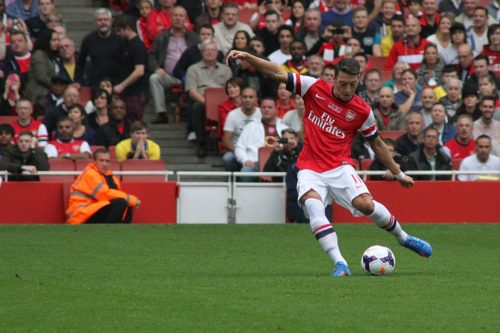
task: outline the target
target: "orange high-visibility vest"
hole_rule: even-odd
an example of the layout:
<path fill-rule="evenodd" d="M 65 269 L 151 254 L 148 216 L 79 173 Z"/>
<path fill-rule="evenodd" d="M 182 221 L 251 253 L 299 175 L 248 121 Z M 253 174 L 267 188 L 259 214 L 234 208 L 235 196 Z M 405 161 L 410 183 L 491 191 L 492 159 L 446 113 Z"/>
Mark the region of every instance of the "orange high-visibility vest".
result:
<path fill-rule="evenodd" d="M 89 163 L 82 173 L 71 186 L 69 201 L 66 213 L 67 222 L 71 224 L 80 224 L 84 223 L 101 208 L 109 204 L 111 199 L 125 199 L 128 203 L 128 207 L 134 207 L 137 202 L 137 197 L 126 193 L 121 190 L 121 185 L 117 177 L 113 175 L 110 169 L 104 174 L 100 173 L 94 163 Z M 118 189 L 113 189 L 109 187 L 104 176 L 112 176 L 115 183 Z"/>

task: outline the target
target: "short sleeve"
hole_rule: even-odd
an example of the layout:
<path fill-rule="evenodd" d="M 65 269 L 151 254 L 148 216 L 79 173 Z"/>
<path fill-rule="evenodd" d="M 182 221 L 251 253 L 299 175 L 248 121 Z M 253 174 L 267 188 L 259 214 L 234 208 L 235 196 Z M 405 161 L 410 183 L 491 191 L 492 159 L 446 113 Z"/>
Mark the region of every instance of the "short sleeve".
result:
<path fill-rule="evenodd" d="M 84 140 L 80 147 L 80 153 L 87 153 L 92 154 L 89 144 L 85 141 Z"/>
<path fill-rule="evenodd" d="M 49 144 L 44 147 L 44 151 L 46 154 L 48 158 L 57 158 L 58 156 L 57 150 L 55 146 L 51 144 Z"/>
<path fill-rule="evenodd" d="M 378 132 L 376 124 L 376 120 L 374 115 L 373 110 L 370 109 L 370 112 L 367 118 L 363 124 L 360 129 L 360 131 L 363 137 L 368 140 L 373 140 L 378 136 Z"/>
<path fill-rule="evenodd" d="M 304 96 L 311 86 L 317 82 L 317 79 L 309 76 L 305 76 L 294 73 L 288 73 L 287 86 L 287 90 L 291 91 L 298 94 L 302 97 Z"/>

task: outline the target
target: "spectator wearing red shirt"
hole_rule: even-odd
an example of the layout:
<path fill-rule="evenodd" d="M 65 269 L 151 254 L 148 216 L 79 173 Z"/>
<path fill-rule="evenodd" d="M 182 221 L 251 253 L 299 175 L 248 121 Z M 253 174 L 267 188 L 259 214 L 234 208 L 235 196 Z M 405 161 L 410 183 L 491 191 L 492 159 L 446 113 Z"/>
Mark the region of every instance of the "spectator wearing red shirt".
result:
<path fill-rule="evenodd" d="M 407 62 L 413 70 L 417 70 L 422 65 L 424 49 L 430 42 L 420 37 L 420 33 L 421 29 L 420 22 L 417 18 L 409 17 L 406 21 L 406 39 L 404 36 L 402 39 L 395 42 L 388 56 L 385 67 L 386 70 L 391 70 L 397 62 Z"/>
<path fill-rule="evenodd" d="M 496 77 L 500 79 L 500 24 L 494 24 L 489 27 L 487 35 L 488 39 L 488 44 L 484 46 L 481 55 L 486 55 L 489 59 L 489 70 L 495 73 Z"/>
<path fill-rule="evenodd" d="M 423 0 L 422 4 L 422 8 L 423 14 L 420 19 L 421 26 L 422 28 L 420 34 L 421 38 L 426 38 L 431 35 L 435 34 L 440 20 L 440 16 L 438 12 L 438 5 L 437 0 Z"/>
<path fill-rule="evenodd" d="M 137 21 L 136 27 L 139 38 L 140 38 L 147 50 L 149 50 L 151 46 L 151 40 L 147 36 L 147 19 L 150 13 L 153 9 L 153 6 L 150 0 L 141 0 L 138 5 L 140 14 L 140 16 Z"/>
<path fill-rule="evenodd" d="M 230 98 L 218 106 L 219 123 L 217 136 L 220 138 L 223 134 L 223 130 L 226 119 L 229 112 L 241 106 L 241 92 L 245 85 L 244 80 L 238 77 L 233 77 L 226 82 L 225 89 L 226 95 Z"/>
<path fill-rule="evenodd" d="M 5 74 L 7 75 L 13 72 L 20 73 L 21 79 L 24 84 L 27 79 L 27 74 L 30 66 L 31 56 L 31 52 L 29 51 L 29 47 L 28 40 L 25 34 L 20 31 L 12 31 L 10 35 L 10 50 L 12 51 L 5 60 Z"/>
<path fill-rule="evenodd" d="M 475 141 L 472 136 L 473 124 L 473 120 L 471 116 L 467 114 L 462 114 L 458 116 L 455 126 L 457 134 L 454 138 L 445 143 L 445 147 L 450 151 L 450 155 L 452 159 L 462 159 L 469 156 L 473 154 L 475 150 Z"/>
<path fill-rule="evenodd" d="M 48 140 L 48 136 L 47 129 L 44 124 L 40 121 L 32 118 L 33 110 L 32 104 L 29 100 L 25 99 L 21 99 L 17 101 L 17 119 L 11 124 L 15 131 L 14 139 L 14 143 L 17 143 L 20 133 L 26 131 L 30 131 L 33 135 L 33 136 L 37 141 L 39 147 L 46 147 Z"/>
<path fill-rule="evenodd" d="M 156 9 L 151 11 L 147 19 L 147 24 L 146 26 L 148 41 L 151 44 L 155 37 L 162 31 L 166 30 L 170 28 L 172 24 L 171 19 L 171 12 L 175 6 L 176 0 L 159 0 L 160 5 L 160 9 Z M 188 17 L 186 17 L 185 24 L 186 29 L 192 31 L 193 27 Z"/>
<path fill-rule="evenodd" d="M 213 26 L 221 21 L 222 5 L 222 0 L 205 0 L 205 12 L 198 16 L 195 21 L 196 28 L 198 31 L 202 25 L 208 24 Z"/>
<path fill-rule="evenodd" d="M 295 103 L 291 96 L 293 94 L 288 90 L 286 88 L 286 83 L 279 83 L 277 96 L 278 97 L 276 102 L 278 111 L 277 116 L 277 117 L 281 118 L 290 110 L 292 110 L 296 108 Z"/>
<path fill-rule="evenodd" d="M 75 125 L 72 120 L 66 117 L 59 120 L 57 124 L 58 138 L 59 139 L 50 141 L 44 149 L 45 152 L 49 158 L 62 158 L 75 160 L 78 159 L 87 159 L 91 157 L 91 152 L 89 144 L 85 141 L 81 140 L 75 140 L 73 136 L 74 135 Z"/>

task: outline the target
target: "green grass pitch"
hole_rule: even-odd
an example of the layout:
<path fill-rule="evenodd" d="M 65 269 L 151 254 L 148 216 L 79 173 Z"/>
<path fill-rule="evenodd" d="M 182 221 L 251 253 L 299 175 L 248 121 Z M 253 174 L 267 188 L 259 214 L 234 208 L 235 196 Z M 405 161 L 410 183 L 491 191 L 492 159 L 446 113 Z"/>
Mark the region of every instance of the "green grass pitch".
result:
<path fill-rule="evenodd" d="M 353 276 L 339 279 L 330 278 L 331 264 L 314 239 L 307 225 L 102 225 L 80 226 L 58 225 L 0 226 L 0 332 L 330 332 L 500 332 L 500 224 L 412 224 L 404 226 L 408 232 L 427 239 L 434 247 L 432 258 L 422 258 L 396 244 L 391 235 L 369 224 L 336 226 L 344 256 L 349 261 Z M 375 244 L 388 245 L 395 253 L 397 263 L 394 275 L 382 277 L 366 276 L 360 269 L 360 257 L 365 248 Z"/>

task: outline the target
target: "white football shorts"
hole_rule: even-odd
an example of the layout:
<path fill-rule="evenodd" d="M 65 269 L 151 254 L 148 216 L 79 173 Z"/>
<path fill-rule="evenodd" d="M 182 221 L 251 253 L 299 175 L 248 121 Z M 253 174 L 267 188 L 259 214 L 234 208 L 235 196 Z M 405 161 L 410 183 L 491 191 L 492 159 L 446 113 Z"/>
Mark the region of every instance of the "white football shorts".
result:
<path fill-rule="evenodd" d="M 357 174 L 354 168 L 350 165 L 344 165 L 335 169 L 321 173 L 319 173 L 309 170 L 300 170 L 298 174 L 298 180 L 297 187 L 299 204 L 301 207 L 300 198 L 311 189 L 319 194 L 325 207 L 329 205 L 334 201 L 338 204 L 349 210 L 353 216 L 362 216 L 363 214 L 352 206 L 352 200 L 358 196 L 365 193 L 370 193 L 364 182 Z"/>

